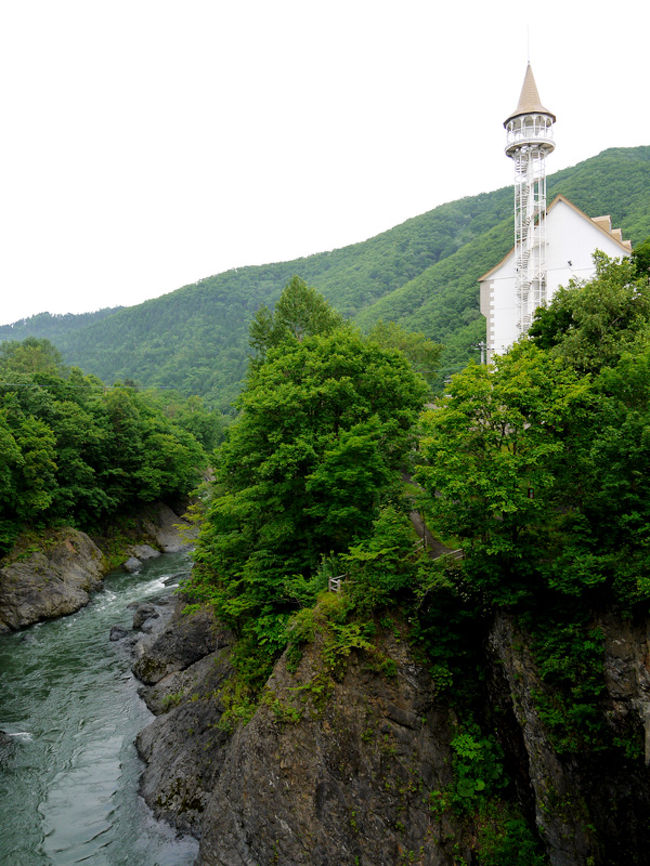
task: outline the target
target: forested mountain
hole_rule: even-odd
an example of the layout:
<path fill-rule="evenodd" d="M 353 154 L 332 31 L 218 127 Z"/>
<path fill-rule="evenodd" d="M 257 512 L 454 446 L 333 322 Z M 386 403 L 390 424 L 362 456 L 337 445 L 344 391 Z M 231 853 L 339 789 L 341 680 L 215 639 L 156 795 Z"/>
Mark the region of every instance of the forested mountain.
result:
<path fill-rule="evenodd" d="M 56 344 L 68 364 L 76 365 L 110 383 L 126 378 L 148 386 L 175 388 L 185 394 L 201 394 L 210 404 L 224 407 L 236 396 L 245 373 L 249 322 L 262 304 L 273 306 L 287 282 L 296 274 L 319 290 L 334 307 L 366 330 L 380 319 L 393 320 L 446 346 L 441 363 L 445 373 L 456 370 L 477 354 L 473 346 L 484 334 L 484 319 L 479 315 L 478 277 L 502 258 L 512 244 L 512 190 L 508 187 L 442 205 L 362 243 L 282 263 L 236 269 L 207 278 L 140 305 L 78 316 L 50 316 L 45 313 L 0 329 L 0 339 L 21 340 L 27 336 L 46 337 Z M 650 234 L 650 147 L 613 149 L 548 177 L 549 201 L 560 192 L 592 216 L 610 213 L 615 226 L 623 228 L 624 236 L 637 244 Z"/>

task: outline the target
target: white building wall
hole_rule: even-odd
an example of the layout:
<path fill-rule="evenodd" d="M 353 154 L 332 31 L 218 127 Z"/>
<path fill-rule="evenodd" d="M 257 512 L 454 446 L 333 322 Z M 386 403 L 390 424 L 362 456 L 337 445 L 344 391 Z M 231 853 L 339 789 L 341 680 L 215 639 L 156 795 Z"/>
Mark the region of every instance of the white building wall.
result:
<path fill-rule="evenodd" d="M 571 279 L 587 281 L 594 276 L 593 252 L 598 249 L 615 259 L 630 254 L 619 242 L 564 199 L 556 199 L 548 210 L 546 224 L 547 301 L 550 301 L 560 286 L 567 286 Z M 486 317 L 487 333 L 488 361 L 494 353 L 502 353 L 514 343 L 518 336 L 517 329 L 518 312 L 517 308 L 514 269 L 514 250 L 480 282 L 480 311 Z"/>
<path fill-rule="evenodd" d="M 602 230 L 591 220 L 587 220 L 566 202 L 561 200 L 549 210 L 547 220 L 547 249 L 546 253 L 547 273 L 547 297 L 549 302 L 560 285 L 566 286 L 571 278 L 587 281 L 594 276 L 593 253 L 597 248 L 613 258 L 619 258 L 626 253 L 615 239 Z"/>
<path fill-rule="evenodd" d="M 481 283 L 481 313 L 486 317 L 487 327 L 488 362 L 494 353 L 503 353 L 505 349 L 514 343 L 517 338 L 517 328 L 518 314 L 514 273 L 514 254 L 503 265 L 490 279 Z"/>

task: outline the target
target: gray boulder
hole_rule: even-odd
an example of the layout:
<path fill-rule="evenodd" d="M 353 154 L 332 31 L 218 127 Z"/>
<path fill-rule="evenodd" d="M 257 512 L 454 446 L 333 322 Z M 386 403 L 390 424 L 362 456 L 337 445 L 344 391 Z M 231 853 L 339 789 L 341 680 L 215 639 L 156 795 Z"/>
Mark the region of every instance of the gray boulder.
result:
<path fill-rule="evenodd" d="M 131 556 L 123 563 L 122 568 L 129 573 L 135 573 L 141 568 L 142 564 L 141 560 L 134 556 Z"/>

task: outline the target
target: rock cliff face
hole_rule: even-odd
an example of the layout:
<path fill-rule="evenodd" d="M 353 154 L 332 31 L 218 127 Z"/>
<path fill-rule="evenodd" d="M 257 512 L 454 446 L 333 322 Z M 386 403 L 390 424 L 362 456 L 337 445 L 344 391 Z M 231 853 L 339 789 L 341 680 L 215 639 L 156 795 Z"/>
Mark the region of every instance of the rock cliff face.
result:
<path fill-rule="evenodd" d="M 18 629 L 40 621 L 72 613 L 88 603 L 91 593 L 101 588 L 104 571 L 104 557 L 100 548 L 84 533 L 71 527 L 59 531 L 45 542 L 40 550 L 25 552 L 0 568 L 0 633 Z M 148 507 L 139 522 L 138 535 L 151 541 L 156 547 L 142 543 L 133 545 L 124 553 L 128 558 L 124 564 L 127 571 L 137 571 L 144 561 L 163 552 L 175 552 L 187 546 L 187 539 L 181 536 L 179 527 L 184 522 L 168 506 L 158 503 Z M 100 546 L 105 542 L 99 538 Z"/>
<path fill-rule="evenodd" d="M 3 567 L 0 571 L 0 632 L 14 630 L 38 621 L 71 613 L 88 603 L 90 593 L 101 587 L 103 559 L 102 553 L 86 534 L 73 529 L 68 529 L 59 533 L 46 550 L 32 553 Z"/>
<path fill-rule="evenodd" d="M 375 866 L 404 863 L 452 865 L 457 860 L 452 852 L 468 854 L 460 827 L 430 810 L 427 793 L 451 783 L 450 733 L 453 720 L 449 708 L 436 702 L 431 681 L 398 634 L 389 632 L 380 642 L 382 652 L 395 663 L 395 674 L 388 677 L 375 669 L 362 657 L 352 659 L 340 681 L 335 681 L 324 695 L 319 689 L 319 643 L 309 648 L 295 676 L 280 662 L 269 682 L 267 697 L 249 725 L 238 732 L 231 743 L 206 810 L 199 860 L 204 866 L 231 866 L 258 863 L 285 863 L 324 866 L 335 863 Z"/>
<path fill-rule="evenodd" d="M 452 866 L 462 850 L 464 831 L 447 817 L 430 811 L 427 793 L 450 783 L 452 711 L 435 700 L 433 685 L 423 666 L 417 663 L 397 629 L 382 636 L 382 651 L 396 666 L 389 678 L 361 656 L 351 660 L 342 679 L 321 690 L 318 673 L 322 664 L 319 642 L 308 648 L 295 674 L 288 671 L 285 658 L 277 664 L 261 705 L 251 722 L 232 736 L 216 727 L 223 711 L 218 692 L 231 670 L 228 663 L 228 635 L 212 628 L 218 648 L 188 666 L 175 648 L 174 632 L 178 632 L 181 642 L 205 643 L 205 619 L 184 620 L 179 616 L 135 664 L 135 670 L 156 683 L 143 692 L 152 711 L 162 713 L 138 737 L 137 746 L 147 764 L 141 791 L 155 813 L 202 838 L 198 863 L 225 866 L 240 864 L 360 864 L 368 866 L 408 863 Z M 195 631 L 197 642 L 188 638 Z"/>
<path fill-rule="evenodd" d="M 646 744 L 645 756 L 625 757 L 620 753 L 615 759 L 608 751 L 558 755 L 552 745 L 552 739 L 540 715 L 537 696 L 545 691 L 532 657 L 529 637 L 515 626 L 509 616 L 497 615 L 489 637 L 491 654 L 488 662 L 494 681 L 502 678 L 501 688 L 492 693 L 495 701 L 505 704 L 515 717 L 524 748 L 524 759 L 534 798 L 535 818 L 552 866 L 575 866 L 579 864 L 646 864 L 650 848 L 650 774 L 648 770 L 648 744 L 650 740 L 650 649 L 647 623 L 634 625 L 611 615 L 598 623 L 605 637 L 604 676 L 606 690 L 602 700 L 602 715 L 613 734 L 629 738 L 631 732 L 637 742 Z"/>
<path fill-rule="evenodd" d="M 485 816 L 432 808 L 430 792 L 450 790 L 453 783 L 453 738 L 459 722 L 449 704 L 438 699 L 425 667 L 416 660 L 398 626 L 383 632 L 378 641 L 380 652 L 395 665 L 389 677 L 366 654 L 351 655 L 341 676 L 322 679 L 322 636 L 308 647 L 295 673 L 289 671 L 285 657 L 278 662 L 253 720 L 232 735 L 217 726 L 223 710 L 219 692 L 231 672 L 228 660 L 230 638 L 205 613 L 187 620 L 180 613 L 137 662 L 136 669 L 150 683 L 143 692 L 157 719 L 138 737 L 138 747 L 147 764 L 142 792 L 156 813 L 201 838 L 198 866 L 250 866 L 264 864 L 391 866 L 406 863 L 446 866 L 460 863 L 523 864 L 521 851 L 502 859 L 484 856 L 477 841 L 485 827 Z M 612 752 L 558 754 L 538 708 L 538 696 L 545 688 L 534 661 L 531 638 L 508 615 L 498 615 L 486 631 L 484 725 L 493 726 L 504 750 L 504 763 L 510 778 L 510 798 L 518 801 L 519 815 L 527 816 L 545 854 L 538 861 L 558 866 L 646 865 L 650 841 L 650 778 L 646 754 L 612 757 Z M 622 622 L 611 615 L 600 621 L 605 647 L 603 718 L 613 733 L 647 743 L 650 689 L 648 624 Z"/>
<path fill-rule="evenodd" d="M 228 735 L 216 727 L 223 709 L 215 693 L 232 672 L 229 662 L 230 634 L 217 626 L 212 616 L 205 610 L 185 617 L 182 612 L 185 603 L 178 601 L 170 623 L 149 647 L 136 645 L 135 673 L 145 684 L 140 693 L 151 710 L 160 715 L 137 737 L 136 746 L 147 767 L 143 776 L 141 790 L 146 801 L 157 816 L 196 836 L 200 835 L 203 815 L 214 781 L 223 761 Z"/>

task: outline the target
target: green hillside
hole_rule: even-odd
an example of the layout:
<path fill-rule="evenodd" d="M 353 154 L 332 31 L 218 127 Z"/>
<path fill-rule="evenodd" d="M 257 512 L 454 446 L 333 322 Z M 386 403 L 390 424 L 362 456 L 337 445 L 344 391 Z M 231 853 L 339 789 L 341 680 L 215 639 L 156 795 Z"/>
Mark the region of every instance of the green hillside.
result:
<path fill-rule="evenodd" d="M 512 244 L 512 192 L 510 187 L 445 204 L 364 242 L 288 262 L 230 270 L 137 306 L 81 316 L 54 317 L 43 314 L 0 329 L 0 339 L 21 339 L 29 335 L 48 338 L 58 346 L 66 362 L 78 366 L 110 383 L 118 379 L 132 379 L 144 385 L 176 388 L 185 394 L 202 394 L 210 404 L 224 407 L 235 397 L 246 368 L 248 324 L 261 304 L 273 305 L 285 284 L 295 273 L 320 290 L 334 307 L 366 329 L 379 319 L 395 320 L 446 345 L 442 363 L 448 373 L 478 354 L 472 347 L 484 334 L 484 321 L 479 313 L 477 278 L 502 258 Z M 650 235 L 650 147 L 613 149 L 548 177 L 548 199 L 561 192 L 593 217 L 607 212 L 635 244 Z"/>

